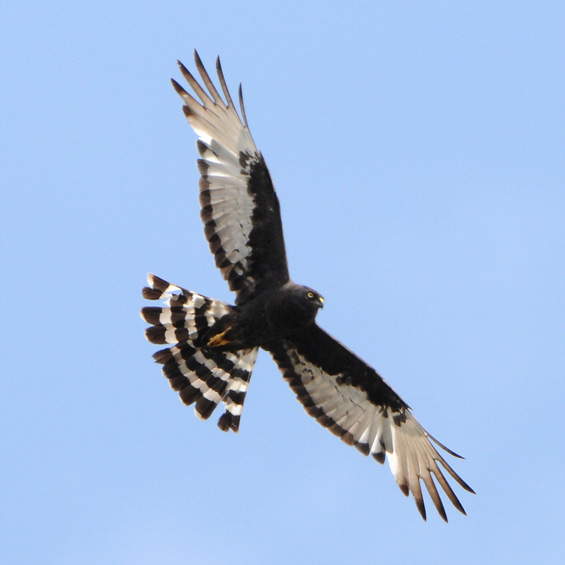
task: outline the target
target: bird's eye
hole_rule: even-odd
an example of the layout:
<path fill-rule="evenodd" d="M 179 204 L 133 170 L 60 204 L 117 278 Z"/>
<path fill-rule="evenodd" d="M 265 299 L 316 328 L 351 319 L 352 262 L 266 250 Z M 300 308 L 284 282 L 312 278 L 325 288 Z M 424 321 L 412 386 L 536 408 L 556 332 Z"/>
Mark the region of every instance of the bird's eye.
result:
<path fill-rule="evenodd" d="M 310 299 L 314 299 L 315 297 L 314 293 L 310 291 L 309 293 L 308 291 L 307 297 Z"/>

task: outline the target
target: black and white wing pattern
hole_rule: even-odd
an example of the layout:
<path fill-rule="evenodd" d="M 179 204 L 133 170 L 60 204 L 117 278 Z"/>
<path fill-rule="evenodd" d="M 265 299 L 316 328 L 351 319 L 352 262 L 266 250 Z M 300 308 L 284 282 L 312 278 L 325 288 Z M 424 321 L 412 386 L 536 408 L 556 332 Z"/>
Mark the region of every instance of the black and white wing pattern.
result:
<path fill-rule="evenodd" d="M 199 137 L 197 148 L 202 158 L 197 161 L 201 178 L 199 183 L 202 220 L 205 225 L 205 234 L 218 267 L 232 290 L 237 293 L 236 304 L 241 304 L 266 288 L 283 284 L 289 280 L 279 204 L 269 172 L 261 154 L 255 145 L 248 127 L 240 87 L 239 98 L 242 119 L 238 114 L 227 88 L 219 59 L 217 59 L 217 73 L 225 99 L 224 101 L 212 82 L 199 57 L 195 51 L 196 66 L 207 92 L 186 68 L 179 62 L 182 74 L 201 102 L 199 102 L 173 79 L 172 84 L 184 102 L 183 110 L 190 124 Z"/>
<path fill-rule="evenodd" d="M 462 506 L 442 472 L 441 466 L 465 491 L 474 492 L 455 472 L 435 448 L 434 443 L 452 455 L 459 457 L 428 434 L 411 413 L 408 406 L 381 377 L 376 371 L 317 325 L 314 325 L 298 336 L 271 343 L 266 347 L 271 353 L 287 381 L 308 414 L 348 444 L 354 446 L 365 455 L 371 454 L 380 464 L 387 458 L 397 484 L 407 497 L 411 492 L 422 517 L 427 518 L 420 481 L 424 483 L 437 510 L 443 519 L 447 521 L 446 513 L 432 475 L 455 507 L 465 514 Z"/>

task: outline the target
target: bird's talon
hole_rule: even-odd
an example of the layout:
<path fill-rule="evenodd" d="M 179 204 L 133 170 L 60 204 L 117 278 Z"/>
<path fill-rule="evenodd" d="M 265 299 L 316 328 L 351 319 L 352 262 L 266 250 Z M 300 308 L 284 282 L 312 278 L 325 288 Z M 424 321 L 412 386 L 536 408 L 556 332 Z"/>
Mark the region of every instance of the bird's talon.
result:
<path fill-rule="evenodd" d="M 225 339 L 225 336 L 229 329 L 229 328 L 218 334 L 214 336 L 208 340 L 207 345 L 210 347 L 218 347 L 230 344 L 229 340 Z"/>

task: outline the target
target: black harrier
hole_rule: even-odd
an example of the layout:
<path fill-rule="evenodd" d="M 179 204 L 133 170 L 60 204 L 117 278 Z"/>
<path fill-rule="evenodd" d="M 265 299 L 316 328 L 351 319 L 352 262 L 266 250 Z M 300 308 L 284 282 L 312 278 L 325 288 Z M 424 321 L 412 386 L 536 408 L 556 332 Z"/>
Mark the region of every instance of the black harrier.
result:
<path fill-rule="evenodd" d="M 220 402 L 226 408 L 218 423 L 220 429 L 237 431 L 250 378 L 259 347 L 270 352 L 286 380 L 307 412 L 345 442 L 382 464 L 387 456 L 397 484 L 405 495 L 412 493 L 421 514 L 426 517 L 420 480 L 424 483 L 440 515 L 448 520 L 432 475 L 456 508 L 464 513 L 464 509 L 443 475 L 441 467 L 464 489 L 473 492 L 441 456 L 434 445 L 456 455 L 428 434 L 411 413 L 408 406 L 375 370 L 316 324 L 315 318 L 324 301 L 321 295 L 311 288 L 294 283 L 289 276 L 278 200 L 266 163 L 251 137 L 239 88 L 240 117 L 229 94 L 219 60 L 216 68 L 225 101 L 214 86 L 199 57 L 194 55 L 204 88 L 180 62 L 181 72 L 200 102 L 173 80 L 173 86 L 184 101 L 183 111 L 197 135 L 200 202 L 205 235 L 218 267 L 236 295 L 234 306 L 184 289 L 150 274 L 142 295 L 148 300 L 164 300 L 165 307 L 144 307 L 141 316 L 151 325 L 145 332 L 151 343 L 170 345 L 154 355 L 173 388 L 187 406 L 194 403 L 197 416 L 206 420 Z"/>

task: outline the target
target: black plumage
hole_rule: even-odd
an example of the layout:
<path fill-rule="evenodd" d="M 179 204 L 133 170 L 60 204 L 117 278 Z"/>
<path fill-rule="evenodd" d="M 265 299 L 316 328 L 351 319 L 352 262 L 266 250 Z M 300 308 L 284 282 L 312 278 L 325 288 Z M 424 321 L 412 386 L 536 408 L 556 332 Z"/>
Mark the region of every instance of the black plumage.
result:
<path fill-rule="evenodd" d="M 269 351 L 306 412 L 348 444 L 382 464 L 387 456 L 395 479 L 404 494 L 412 493 L 422 517 L 426 517 L 420 481 L 424 484 L 438 512 L 447 520 L 434 478 L 457 509 L 464 513 L 463 508 L 441 471 L 447 472 L 463 489 L 473 492 L 438 452 L 434 444 L 455 455 L 426 432 L 413 416 L 408 406 L 375 370 L 316 324 L 315 317 L 324 300 L 319 293 L 290 279 L 285 250 L 279 203 L 265 160 L 255 145 L 248 127 L 240 87 L 239 94 L 241 118 L 234 106 L 218 58 L 217 71 L 224 99 L 217 90 L 196 53 L 196 65 L 205 89 L 180 62 L 182 74 L 200 101 L 196 99 L 174 80 L 173 85 L 185 103 L 182 109 L 199 138 L 197 142 L 201 214 L 205 235 L 218 267 L 237 297 L 233 306 L 181 288 L 152 275 L 142 295 L 149 300 L 164 300 L 165 307 L 143 307 L 142 316 L 150 325 L 145 334 L 150 342 L 170 345 L 153 356 L 185 404 L 195 404 L 196 415 L 205 420 L 221 402 L 226 408 L 217 425 L 223 430 L 238 431 L 243 404 L 259 347 Z"/>

